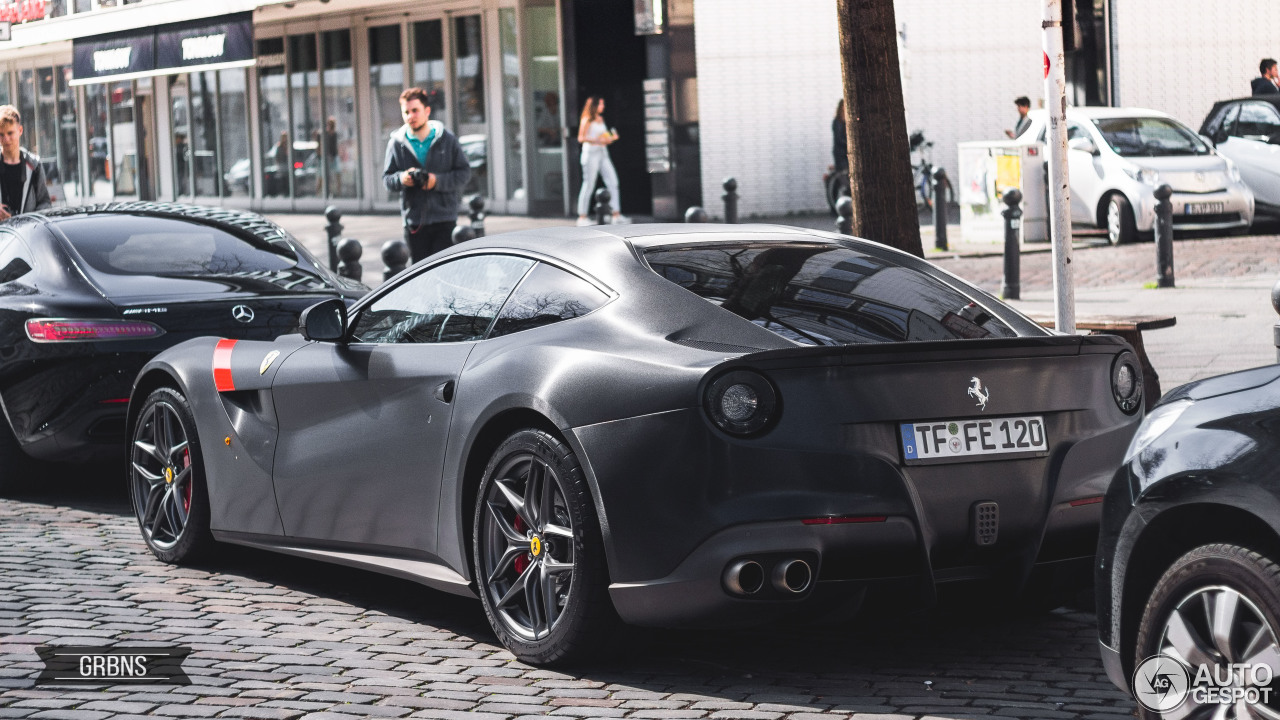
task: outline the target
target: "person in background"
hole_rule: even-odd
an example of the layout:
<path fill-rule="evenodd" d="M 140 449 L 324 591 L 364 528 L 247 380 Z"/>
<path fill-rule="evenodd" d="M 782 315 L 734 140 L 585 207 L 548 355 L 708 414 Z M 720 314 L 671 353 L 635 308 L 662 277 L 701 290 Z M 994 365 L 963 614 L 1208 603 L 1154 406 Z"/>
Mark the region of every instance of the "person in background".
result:
<path fill-rule="evenodd" d="M 2 105 L 0 109 L 0 221 L 19 215 L 51 207 L 52 203 L 38 156 L 21 147 L 23 128 L 19 111 L 13 105 Z"/>
<path fill-rule="evenodd" d="M 618 176 L 608 154 L 608 146 L 617 141 L 618 137 L 616 130 L 608 129 L 601 115 L 605 108 L 604 98 L 593 96 L 587 99 L 580 118 L 578 141 L 582 147 L 580 160 L 583 170 L 583 178 L 578 200 L 578 216 L 577 225 L 582 226 L 596 224 L 587 215 L 597 177 L 601 177 L 610 195 L 610 205 L 612 209 L 612 224 L 628 224 L 631 220 L 620 213 L 620 196 L 618 188 Z"/>
<path fill-rule="evenodd" d="M 836 171 L 848 173 L 849 165 L 847 128 L 845 108 L 845 102 L 842 97 L 837 105 L 834 118 L 832 122 L 833 146 L 832 151 Z"/>
<path fill-rule="evenodd" d="M 323 144 L 324 160 L 330 197 L 340 196 L 342 191 L 342 181 L 339 158 L 339 139 L 336 127 L 336 119 L 333 115 L 326 119 Z"/>
<path fill-rule="evenodd" d="M 1028 97 L 1023 96 L 1015 99 L 1015 105 L 1019 114 L 1019 118 L 1013 130 L 1005 130 L 1005 134 L 1011 139 L 1015 139 L 1022 135 L 1030 126 L 1031 122 L 1028 116 L 1031 103 Z"/>
<path fill-rule="evenodd" d="M 1260 76 L 1251 81 L 1251 94 L 1254 96 L 1280 93 L 1280 70 L 1275 59 L 1268 58 L 1261 60 L 1259 68 Z"/>
<path fill-rule="evenodd" d="M 452 231 L 456 224 L 461 193 L 471 175 L 470 165 L 456 136 L 444 127 L 441 122 L 430 120 L 429 96 L 425 90 L 416 87 L 407 89 L 400 95 L 400 105 L 405 125 L 393 132 L 388 141 L 384 163 L 384 184 L 389 190 L 400 192 L 405 239 L 414 262 L 452 246 Z"/>

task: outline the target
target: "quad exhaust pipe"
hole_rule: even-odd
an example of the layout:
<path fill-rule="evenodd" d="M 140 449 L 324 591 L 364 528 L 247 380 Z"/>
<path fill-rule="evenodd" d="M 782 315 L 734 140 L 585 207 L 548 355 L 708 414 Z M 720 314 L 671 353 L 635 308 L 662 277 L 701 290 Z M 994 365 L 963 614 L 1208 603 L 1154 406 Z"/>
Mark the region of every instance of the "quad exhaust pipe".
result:
<path fill-rule="evenodd" d="M 813 581 L 813 572 L 809 563 L 799 558 L 787 558 L 774 565 L 768 579 L 772 587 L 776 592 L 786 595 L 799 595 L 809 590 Z M 727 567 L 724 574 L 724 585 L 730 593 L 741 596 L 753 596 L 764 588 L 766 580 L 766 573 L 760 562 L 749 559 L 743 559 L 734 562 Z"/>
<path fill-rule="evenodd" d="M 812 569 L 808 563 L 800 559 L 784 560 L 776 565 L 773 572 L 772 581 L 774 587 L 781 592 L 795 594 L 800 594 L 809 589 L 812 581 Z"/>

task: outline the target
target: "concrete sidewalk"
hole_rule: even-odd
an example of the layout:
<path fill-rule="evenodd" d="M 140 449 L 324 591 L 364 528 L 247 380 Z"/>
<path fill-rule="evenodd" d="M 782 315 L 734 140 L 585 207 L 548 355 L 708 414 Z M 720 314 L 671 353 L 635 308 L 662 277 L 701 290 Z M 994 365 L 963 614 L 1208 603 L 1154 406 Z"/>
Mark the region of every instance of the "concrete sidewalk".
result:
<path fill-rule="evenodd" d="M 1143 337 L 1153 366 L 1158 371 L 1164 392 L 1195 379 L 1276 362 L 1276 351 L 1272 339 L 1272 327 L 1278 319 L 1270 304 L 1270 291 L 1277 278 L 1265 267 L 1231 277 L 1179 277 L 1177 289 L 1146 289 L 1135 283 L 1105 287 L 1076 286 L 1076 313 L 1079 318 L 1091 315 L 1174 315 L 1178 321 L 1174 327 L 1146 332 Z M 372 287 L 382 283 L 383 265 L 378 251 L 386 241 L 403 237 L 399 215 L 354 215 L 343 218 L 344 236 L 361 239 L 363 247 L 364 282 Z M 998 246 L 952 243 L 948 253 L 932 251 L 932 228 L 927 228 L 925 240 L 926 257 L 948 267 L 947 258 L 965 257 L 964 264 L 955 268 L 958 274 L 991 289 L 990 277 L 980 283 L 978 275 L 999 277 L 1001 259 Z M 268 216 L 300 239 L 320 259 L 326 258 L 324 219 L 318 215 L 281 214 Z M 574 219 L 513 216 L 491 216 L 486 219 L 487 235 L 536 227 L 570 226 Z M 1023 300 L 1009 303 L 1028 314 L 1053 316 L 1054 311 L 1052 291 L 1030 289 L 1024 276 Z M 764 222 L 834 230 L 834 219 L 823 214 L 770 218 Z M 1258 245 L 1257 237 L 1204 242 L 1201 252 L 1233 253 L 1232 243 Z M 1023 253 L 1048 253 L 1047 243 L 1023 247 Z M 1119 249 L 1099 249 L 1091 252 L 1104 253 Z M 1121 255 L 1107 255 L 1113 261 Z M 470 222 L 462 215 L 460 223 Z"/>

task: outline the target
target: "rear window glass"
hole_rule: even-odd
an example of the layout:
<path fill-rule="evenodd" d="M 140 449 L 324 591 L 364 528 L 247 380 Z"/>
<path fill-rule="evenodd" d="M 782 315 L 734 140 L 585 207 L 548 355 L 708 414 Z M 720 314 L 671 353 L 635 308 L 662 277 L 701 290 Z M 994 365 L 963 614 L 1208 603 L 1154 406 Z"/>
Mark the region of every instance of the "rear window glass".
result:
<path fill-rule="evenodd" d="M 645 253 L 649 264 L 661 276 L 741 317 L 801 345 L 843 345 L 863 343 L 941 340 L 1016 336 L 1015 331 L 966 296 L 932 276 L 850 248 L 825 245 L 752 245 L 654 249 Z"/>
<path fill-rule="evenodd" d="M 211 226 L 172 219 L 131 216 L 96 216 L 58 221 L 57 226 L 87 263 L 92 273 L 103 275 L 153 275 L 177 277 L 222 276 L 285 270 L 295 266 L 291 249 L 260 246 Z"/>
<path fill-rule="evenodd" d="M 491 332 L 490 337 L 510 334 L 580 317 L 596 309 L 608 300 L 608 296 L 587 282 L 565 271 L 545 263 L 540 263 L 532 270 L 504 305 Z"/>

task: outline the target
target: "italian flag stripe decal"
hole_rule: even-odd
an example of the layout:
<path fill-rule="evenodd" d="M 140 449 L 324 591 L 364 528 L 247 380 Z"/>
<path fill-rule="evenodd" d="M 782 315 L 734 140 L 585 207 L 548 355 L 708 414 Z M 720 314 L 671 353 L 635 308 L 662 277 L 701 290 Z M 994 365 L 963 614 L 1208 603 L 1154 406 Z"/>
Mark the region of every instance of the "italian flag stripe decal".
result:
<path fill-rule="evenodd" d="M 231 358 L 233 349 L 238 341 L 233 339 L 220 339 L 213 353 L 213 375 L 217 392 L 235 391 L 235 387 L 231 367 Z"/>

